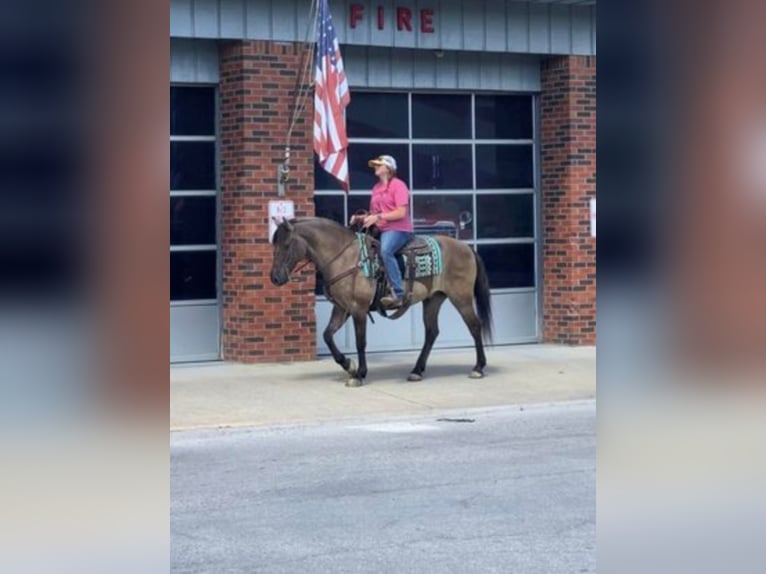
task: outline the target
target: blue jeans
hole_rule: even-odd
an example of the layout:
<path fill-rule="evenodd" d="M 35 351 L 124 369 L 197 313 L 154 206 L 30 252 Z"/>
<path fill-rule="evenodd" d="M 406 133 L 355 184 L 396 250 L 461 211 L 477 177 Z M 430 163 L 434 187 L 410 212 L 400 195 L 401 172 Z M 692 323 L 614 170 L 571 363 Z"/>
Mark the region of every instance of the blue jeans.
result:
<path fill-rule="evenodd" d="M 390 230 L 381 232 L 381 254 L 386 271 L 393 290 L 396 296 L 401 298 L 404 294 L 402 283 L 402 278 L 395 255 L 397 251 L 403 247 L 412 237 L 412 233 L 396 230 Z"/>

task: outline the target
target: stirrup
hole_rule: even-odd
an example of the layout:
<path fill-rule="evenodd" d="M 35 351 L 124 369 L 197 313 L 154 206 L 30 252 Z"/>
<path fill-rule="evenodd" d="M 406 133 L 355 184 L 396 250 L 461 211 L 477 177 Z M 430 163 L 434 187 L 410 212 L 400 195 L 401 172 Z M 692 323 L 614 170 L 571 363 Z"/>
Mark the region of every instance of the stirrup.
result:
<path fill-rule="evenodd" d="M 397 308 L 390 309 L 395 312 L 390 315 L 383 315 L 388 319 L 393 320 L 397 319 L 407 312 L 410 307 L 412 303 L 412 293 L 407 293 L 401 298 L 402 304 Z"/>
<path fill-rule="evenodd" d="M 405 296 L 399 297 L 388 295 L 381 298 L 381 304 L 387 309 L 399 308 L 405 304 Z"/>

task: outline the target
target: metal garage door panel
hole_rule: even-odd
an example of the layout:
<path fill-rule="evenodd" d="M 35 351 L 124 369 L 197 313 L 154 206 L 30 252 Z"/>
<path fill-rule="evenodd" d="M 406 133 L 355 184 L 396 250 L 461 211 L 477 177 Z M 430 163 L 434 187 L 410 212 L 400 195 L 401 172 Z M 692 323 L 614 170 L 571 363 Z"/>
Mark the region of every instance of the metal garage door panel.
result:
<path fill-rule="evenodd" d="M 493 340 L 494 344 L 506 344 L 536 342 L 538 338 L 536 322 L 536 294 L 532 292 L 492 293 L 494 336 Z M 441 348 L 473 346 L 473 340 L 464 322 L 455 308 L 450 302 L 446 301 L 442 307 L 439 318 L 440 334 L 433 348 Z M 425 333 L 422 321 L 422 310 L 419 308 L 414 311 L 417 320 L 415 324 L 415 339 L 416 347 L 421 347 L 425 339 Z"/>
<path fill-rule="evenodd" d="M 212 304 L 189 305 L 172 305 L 170 311 L 170 329 L 171 335 L 170 344 L 171 362 L 214 360 L 219 359 L 219 335 L 220 331 L 219 306 L 213 302 Z"/>
<path fill-rule="evenodd" d="M 494 344 L 514 344 L 539 342 L 539 335 L 537 321 L 537 293 L 528 292 L 493 293 L 492 298 L 494 318 Z M 420 350 L 425 338 L 422 317 L 422 306 L 418 305 L 400 320 L 392 321 L 377 317 L 375 326 L 368 322 L 367 351 Z M 433 348 L 473 347 L 473 341 L 464 322 L 452 304 L 446 300 L 441 310 L 439 318 L 440 334 Z M 328 355 L 329 351 L 322 338 L 322 333 L 329 320 L 332 306 L 328 301 L 319 300 L 316 306 L 317 328 L 317 350 L 320 355 Z M 335 341 L 343 353 L 356 353 L 352 322 L 350 321 L 336 334 Z"/>
<path fill-rule="evenodd" d="M 416 310 L 416 314 L 409 313 L 400 319 L 392 321 L 383 318 L 376 314 L 374 325 L 368 319 L 367 330 L 367 348 L 368 352 L 410 350 L 415 349 L 415 343 L 413 337 L 413 318 L 421 322 L 421 317 Z M 330 318 L 332 304 L 319 298 L 316 305 L 317 331 L 317 350 L 320 355 L 329 355 L 329 350 L 324 343 L 322 334 Z M 349 319 L 346 324 L 335 336 L 336 345 L 344 353 L 356 353 L 356 346 L 353 325 L 353 321 Z"/>

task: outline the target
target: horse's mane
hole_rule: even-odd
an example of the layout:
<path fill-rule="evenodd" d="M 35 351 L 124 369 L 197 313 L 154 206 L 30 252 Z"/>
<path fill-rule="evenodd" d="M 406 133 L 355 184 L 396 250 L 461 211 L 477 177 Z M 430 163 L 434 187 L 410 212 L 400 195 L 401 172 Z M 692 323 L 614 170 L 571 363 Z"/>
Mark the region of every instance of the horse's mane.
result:
<path fill-rule="evenodd" d="M 351 232 L 348 228 L 333 220 L 321 217 L 297 217 L 288 220 L 288 224 L 299 227 L 308 226 L 323 231 L 336 231 Z M 282 222 L 278 227 L 274 235 L 274 241 L 279 242 L 283 240 L 289 232 L 286 223 Z"/>
<path fill-rule="evenodd" d="M 313 225 L 317 225 L 321 227 L 332 227 L 340 229 L 347 229 L 342 225 L 335 221 L 327 218 L 319 217 L 299 217 L 291 219 L 291 223 L 300 225 L 304 225 L 308 224 Z"/>

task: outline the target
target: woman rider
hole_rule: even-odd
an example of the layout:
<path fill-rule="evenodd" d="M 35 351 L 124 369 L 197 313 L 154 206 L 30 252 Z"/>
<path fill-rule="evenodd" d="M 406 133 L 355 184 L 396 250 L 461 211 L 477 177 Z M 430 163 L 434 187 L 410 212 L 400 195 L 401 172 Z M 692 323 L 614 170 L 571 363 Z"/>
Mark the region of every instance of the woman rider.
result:
<path fill-rule="evenodd" d="M 394 295 L 382 297 L 381 303 L 388 308 L 400 307 L 403 303 L 404 293 L 401 273 L 395 255 L 413 236 L 413 226 L 410 215 L 409 191 L 406 184 L 396 176 L 397 165 L 395 159 L 389 155 L 382 155 L 368 162 L 369 167 L 374 168 L 378 181 L 373 188 L 368 216 L 352 216 L 351 225 L 361 220 L 364 228 L 376 225 L 381 232 L 381 254 L 388 279 Z"/>

